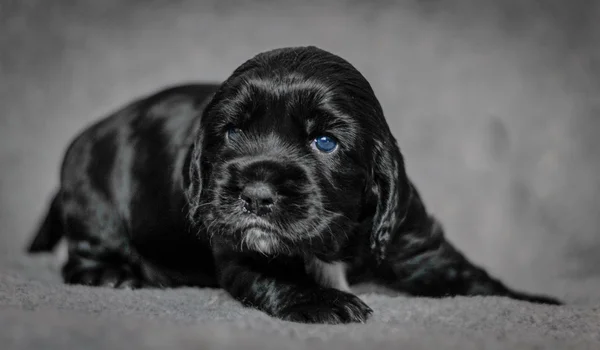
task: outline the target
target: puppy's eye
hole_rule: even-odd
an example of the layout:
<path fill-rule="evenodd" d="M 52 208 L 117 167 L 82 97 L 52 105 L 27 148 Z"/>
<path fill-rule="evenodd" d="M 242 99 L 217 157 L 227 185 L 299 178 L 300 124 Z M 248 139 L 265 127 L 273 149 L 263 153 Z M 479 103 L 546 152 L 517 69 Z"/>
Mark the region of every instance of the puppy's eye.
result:
<path fill-rule="evenodd" d="M 319 136 L 315 138 L 311 144 L 315 148 L 320 152 L 329 153 L 333 152 L 337 147 L 338 145 L 337 140 L 332 137 L 328 136 Z"/>
<path fill-rule="evenodd" d="M 241 129 L 233 125 L 229 125 L 226 130 L 226 135 L 229 140 L 232 140 L 238 137 L 241 133 Z"/>

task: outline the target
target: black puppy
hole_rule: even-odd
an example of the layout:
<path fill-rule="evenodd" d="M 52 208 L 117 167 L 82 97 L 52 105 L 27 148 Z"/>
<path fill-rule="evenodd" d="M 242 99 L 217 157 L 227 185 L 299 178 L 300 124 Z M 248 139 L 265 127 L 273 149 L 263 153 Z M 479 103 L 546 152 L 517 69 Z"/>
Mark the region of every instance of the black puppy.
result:
<path fill-rule="evenodd" d="M 222 287 L 244 304 L 286 320 L 321 323 L 365 322 L 372 310 L 349 290 L 351 284 L 370 281 L 417 296 L 496 295 L 541 303 L 560 304 L 556 299 L 513 291 L 470 262 L 444 238 L 442 227 L 426 210 L 415 187 L 407 177 L 402 156 L 369 83 L 351 64 L 339 57 L 314 47 L 281 48 L 260 54 L 243 64 L 221 85 L 189 85 L 170 88 L 134 102 L 84 131 L 69 147 L 62 166 L 61 184 L 37 236 L 29 247 L 30 252 L 51 250 L 63 236 L 67 238 L 69 257 L 61 272 L 66 283 L 123 287 L 168 287 L 179 286 Z"/>

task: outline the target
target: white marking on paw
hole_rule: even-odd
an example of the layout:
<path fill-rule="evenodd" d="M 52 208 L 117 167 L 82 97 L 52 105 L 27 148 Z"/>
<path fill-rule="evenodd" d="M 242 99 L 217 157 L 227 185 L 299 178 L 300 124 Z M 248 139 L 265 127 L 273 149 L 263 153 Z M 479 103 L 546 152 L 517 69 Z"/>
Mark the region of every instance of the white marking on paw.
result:
<path fill-rule="evenodd" d="M 57 246 L 55 252 L 55 258 L 58 265 L 62 267 L 67 261 L 68 259 L 68 246 L 67 241 L 66 239 L 62 239 Z"/>
<path fill-rule="evenodd" d="M 315 258 L 310 258 L 310 260 L 306 261 L 306 271 L 321 285 L 325 287 L 335 288 L 336 289 L 347 292 L 352 292 L 347 280 L 346 273 L 346 264 L 342 262 L 337 262 L 327 263 Z"/>

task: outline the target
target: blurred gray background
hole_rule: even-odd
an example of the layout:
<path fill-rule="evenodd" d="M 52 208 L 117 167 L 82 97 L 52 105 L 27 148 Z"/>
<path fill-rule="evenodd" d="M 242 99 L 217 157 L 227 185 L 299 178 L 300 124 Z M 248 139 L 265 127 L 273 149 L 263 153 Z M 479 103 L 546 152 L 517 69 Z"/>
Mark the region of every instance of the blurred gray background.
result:
<path fill-rule="evenodd" d="M 600 7 L 597 1 L 446 0 L 410 1 L 208 1 L 93 1 L 1 0 L 0 13 L 0 264 L 10 265 L 25 261 L 22 251 L 45 210 L 58 178 L 58 166 L 67 143 L 85 126 L 136 97 L 175 83 L 200 80 L 219 81 L 225 79 L 238 65 L 258 52 L 282 46 L 315 45 L 340 55 L 355 65 L 371 82 L 404 153 L 409 174 L 419 188 L 430 210 L 442 220 L 449 238 L 471 258 L 511 284 L 524 289 L 560 294 L 600 293 L 589 284 L 600 279 L 600 143 L 595 141 L 600 133 Z"/>

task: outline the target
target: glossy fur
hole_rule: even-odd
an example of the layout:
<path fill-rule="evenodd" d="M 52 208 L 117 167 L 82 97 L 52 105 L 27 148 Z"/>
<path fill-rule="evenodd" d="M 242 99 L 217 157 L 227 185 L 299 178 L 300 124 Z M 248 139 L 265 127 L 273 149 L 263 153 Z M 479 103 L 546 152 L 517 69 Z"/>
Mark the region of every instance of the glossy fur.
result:
<path fill-rule="evenodd" d="M 403 158 L 370 85 L 354 67 L 342 58 L 313 47 L 279 49 L 259 54 L 242 65 L 222 85 L 188 85 L 171 88 L 135 101 L 82 132 L 70 145 L 63 162 L 60 187 L 51 204 L 50 211 L 29 248 L 30 252 L 51 250 L 63 236 L 68 242 L 69 257 L 61 272 L 66 283 L 120 287 L 163 287 L 190 286 L 223 288 L 242 303 L 284 320 L 318 323 L 366 322 L 372 310 L 350 291 L 349 285 L 369 281 L 417 296 L 496 295 L 540 303 L 559 304 L 558 300 L 513 291 L 469 261 L 445 239 L 441 225 L 429 214 L 405 172 Z M 257 184 L 271 197 L 261 212 L 251 213 L 241 192 Z M 330 154 L 317 151 L 310 141 L 321 135 L 336 137 L 340 146 Z"/>

